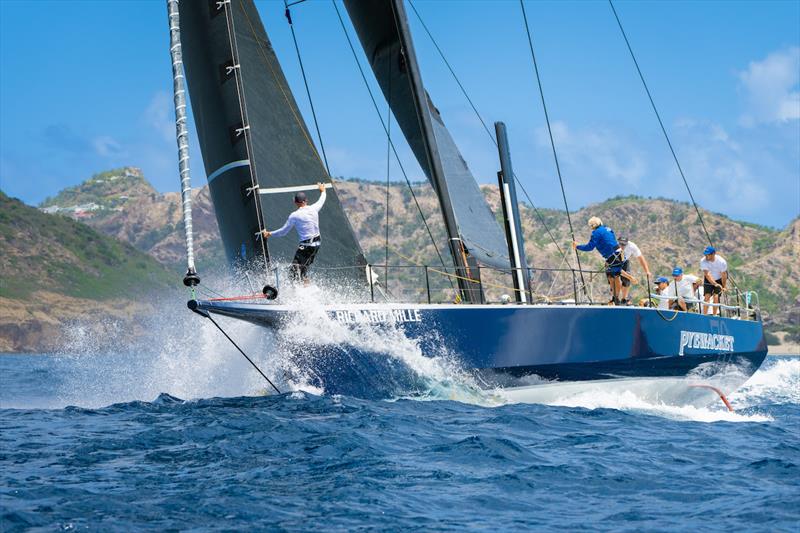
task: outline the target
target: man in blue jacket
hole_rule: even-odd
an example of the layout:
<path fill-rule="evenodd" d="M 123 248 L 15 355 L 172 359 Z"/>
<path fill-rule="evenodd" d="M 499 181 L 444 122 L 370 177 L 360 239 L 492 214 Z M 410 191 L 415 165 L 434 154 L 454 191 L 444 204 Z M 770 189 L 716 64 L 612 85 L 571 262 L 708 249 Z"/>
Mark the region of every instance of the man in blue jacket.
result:
<path fill-rule="evenodd" d="M 594 216 L 589 219 L 588 224 L 592 231 L 590 241 L 584 245 L 580 245 L 574 241 L 572 243 L 574 249 L 586 252 L 596 249 L 602 255 L 606 262 L 606 273 L 612 293 L 612 298 L 609 304 L 614 305 L 619 304 L 619 296 L 621 289 L 621 281 L 620 277 L 624 259 L 622 250 L 614 234 L 613 230 L 603 225 L 602 220 L 598 217 Z"/>

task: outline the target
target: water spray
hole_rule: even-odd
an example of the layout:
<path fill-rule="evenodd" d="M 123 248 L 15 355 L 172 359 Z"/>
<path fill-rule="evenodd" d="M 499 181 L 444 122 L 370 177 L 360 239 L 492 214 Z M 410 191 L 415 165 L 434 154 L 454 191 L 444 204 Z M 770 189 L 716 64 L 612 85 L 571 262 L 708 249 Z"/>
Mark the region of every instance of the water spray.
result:
<path fill-rule="evenodd" d="M 196 300 L 190 300 L 187 305 L 190 310 L 210 320 L 211 322 L 228 340 L 269 384 L 273 388 L 277 394 L 281 394 L 280 390 L 275 385 L 255 363 L 238 345 L 224 330 L 213 318 L 207 311 L 199 308 Z"/>

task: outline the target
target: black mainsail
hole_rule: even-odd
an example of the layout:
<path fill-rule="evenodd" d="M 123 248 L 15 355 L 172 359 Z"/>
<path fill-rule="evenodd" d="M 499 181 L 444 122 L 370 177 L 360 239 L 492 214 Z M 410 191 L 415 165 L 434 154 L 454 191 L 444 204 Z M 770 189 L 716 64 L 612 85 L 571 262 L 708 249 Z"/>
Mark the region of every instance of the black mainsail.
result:
<path fill-rule="evenodd" d="M 439 196 L 446 219 L 448 210 L 452 210 L 457 225 L 448 237 L 461 239 L 471 255 L 483 264 L 508 270 L 510 264 L 505 236 L 488 206 L 473 176 L 444 123 L 439 112 L 422 86 L 412 41 L 402 0 L 345 0 L 345 6 L 378 82 L 403 133 L 423 170 Z M 443 197 L 441 189 L 445 189 L 448 193 Z M 425 130 L 427 124 L 430 128 L 430 135 Z"/>
<path fill-rule="evenodd" d="M 223 243 L 229 262 L 248 261 L 259 258 L 266 252 L 269 260 L 290 261 L 297 243 L 291 238 L 271 239 L 267 249 L 256 235 L 260 228 L 274 229 L 281 225 L 293 209 L 292 190 L 301 187 L 330 181 L 298 108 L 252 0 L 201 1 L 180 1 L 180 25 L 184 65 L 205 168 Z M 324 246 L 316 262 L 321 266 L 353 266 L 365 263 L 362 252 L 334 189 L 328 188 L 326 204 L 319 214 Z M 264 189 L 289 188 L 287 192 L 260 195 L 254 185 Z M 314 202 L 317 192 L 309 192 L 309 199 Z"/>

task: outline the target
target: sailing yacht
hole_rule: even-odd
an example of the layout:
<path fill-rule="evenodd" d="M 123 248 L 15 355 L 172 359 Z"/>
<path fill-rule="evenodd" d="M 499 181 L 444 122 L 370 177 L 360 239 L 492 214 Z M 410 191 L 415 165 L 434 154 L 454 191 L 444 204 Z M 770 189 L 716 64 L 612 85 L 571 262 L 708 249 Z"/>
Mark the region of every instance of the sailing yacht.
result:
<path fill-rule="evenodd" d="M 324 305 L 327 319 L 351 327 L 394 328 L 424 348 L 444 348 L 489 388 L 511 391 L 540 379 L 573 382 L 638 378 L 681 379 L 705 365 L 735 364 L 742 369 L 740 383 L 757 370 L 768 352 L 755 294 L 743 295 L 745 306 L 725 306 L 720 316 L 659 310 L 655 307 L 612 307 L 593 304 L 577 287 L 570 302 L 536 303 L 531 295 L 529 275 L 537 269 L 526 262 L 508 141 L 502 123 L 496 124 L 500 163 L 499 184 L 502 199 L 504 228 L 498 223 L 425 87 L 416 56 L 403 0 L 344 0 L 344 5 L 374 75 L 405 138 L 428 179 L 440 207 L 447 236 L 441 248 L 449 251 L 452 267 L 436 273 L 446 275 L 453 286 L 454 300 L 446 302 L 432 300 L 427 266 L 420 302 L 400 302 L 379 284 L 374 266 L 368 265 L 329 174 L 304 121 L 252 0 L 188 1 L 168 0 L 170 18 L 183 193 L 188 185 L 183 77 L 185 73 L 210 190 L 225 252 L 231 263 L 280 279 L 274 265 L 291 260 L 296 245 L 289 239 L 261 240 L 260 231 L 286 220 L 293 192 L 315 189 L 318 181 L 329 185 L 327 202 L 319 215 L 324 243 L 316 264 L 317 274 L 367 289 L 365 301 Z M 279 331 L 305 311 L 281 301 L 280 284 L 272 281 L 263 295 L 190 300 L 189 308 L 202 315 L 229 317 Z M 330 393 L 371 395 L 355 376 L 324 360 L 314 372 L 317 383 Z M 481 275 L 487 269 L 503 273 L 513 286 L 513 302 L 489 302 Z M 335 347 L 367 372 L 380 372 L 374 363 L 386 354 L 365 352 L 361 347 L 341 345 Z M 192 256 L 190 195 L 184 193 L 189 264 L 186 285 L 199 283 Z"/>

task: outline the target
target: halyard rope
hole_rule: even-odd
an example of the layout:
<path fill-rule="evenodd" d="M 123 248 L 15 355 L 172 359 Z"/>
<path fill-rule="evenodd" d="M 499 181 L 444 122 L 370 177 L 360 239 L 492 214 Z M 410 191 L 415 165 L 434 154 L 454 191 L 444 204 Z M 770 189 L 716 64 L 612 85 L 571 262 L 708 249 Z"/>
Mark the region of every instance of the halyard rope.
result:
<path fill-rule="evenodd" d="M 547 128 L 562 195 L 572 240 L 575 241 L 575 235 L 569 209 L 559 162 L 550 122 L 537 62 L 532 42 L 530 30 L 523 0 L 519 0 L 533 64 L 542 105 L 546 121 Z M 587 290 L 586 283 L 584 278 L 579 255 L 576 248 L 575 255 L 583 291 L 590 303 L 592 301 Z"/>

